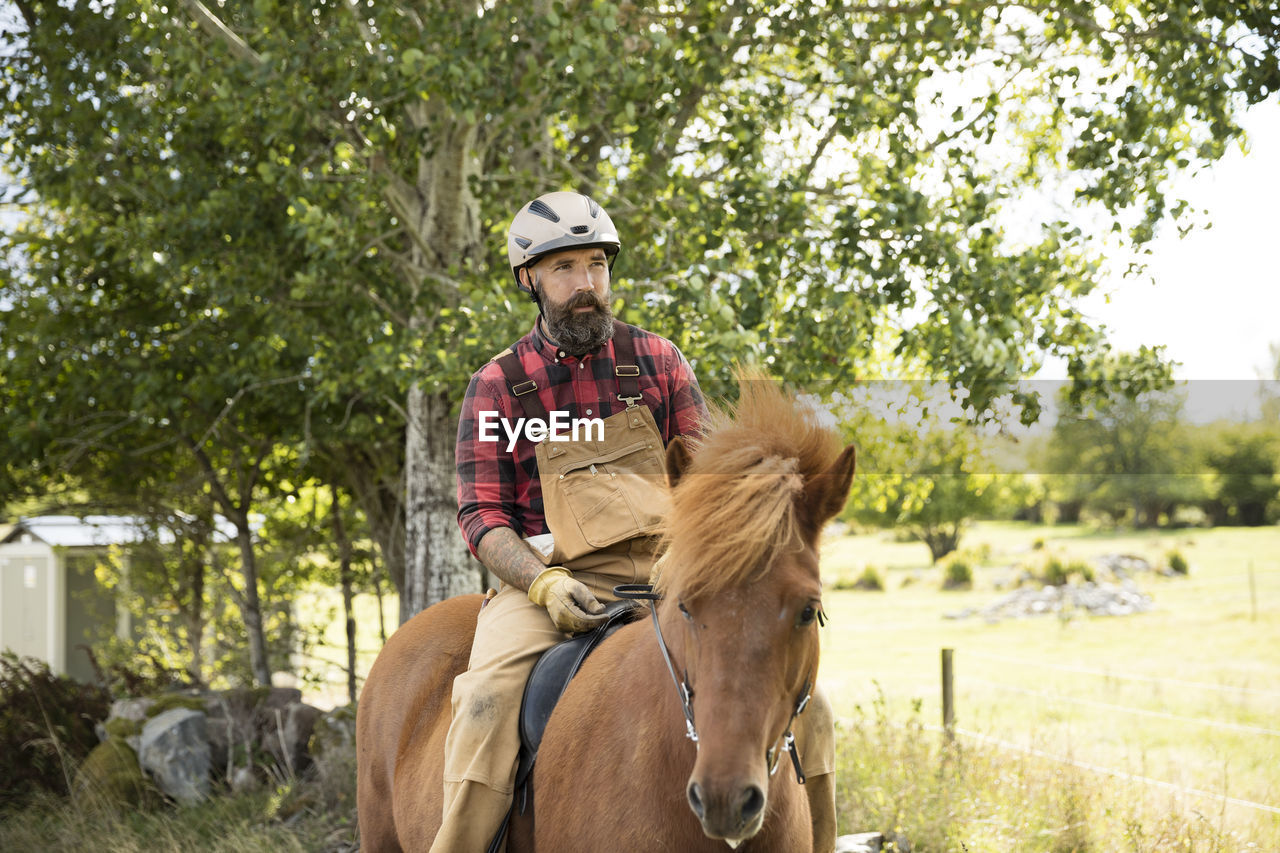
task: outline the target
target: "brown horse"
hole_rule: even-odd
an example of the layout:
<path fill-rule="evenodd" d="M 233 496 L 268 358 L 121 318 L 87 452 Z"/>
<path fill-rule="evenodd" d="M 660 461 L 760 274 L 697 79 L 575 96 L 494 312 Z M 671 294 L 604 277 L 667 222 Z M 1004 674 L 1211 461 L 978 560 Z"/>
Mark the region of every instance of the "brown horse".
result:
<path fill-rule="evenodd" d="M 843 507 L 854 470 L 854 453 L 762 376 L 740 378 L 741 397 L 734 410 L 714 412 L 706 433 L 691 452 L 677 439 L 668 449 L 667 466 L 673 505 L 658 585 L 657 630 L 649 618 L 626 626 L 594 652 L 569 686 L 549 721 L 532 779 L 534 810 L 512 818 L 509 852 L 596 853 L 603 851 L 720 851 L 727 844 L 751 851 L 809 851 L 812 837 L 807 801 L 789 766 L 782 769 L 785 737 L 817 674 L 821 593 L 816 548 L 821 527 Z M 465 668 L 481 597 L 468 595 L 441 603 L 411 619 L 388 641 L 369 674 L 357 712 L 358 802 L 362 843 L 366 851 L 427 850 L 441 821 L 443 742 L 449 725 L 451 680 Z M 658 636 L 664 639 L 673 667 L 669 668 Z M 691 691 L 686 704 L 677 680 Z"/>

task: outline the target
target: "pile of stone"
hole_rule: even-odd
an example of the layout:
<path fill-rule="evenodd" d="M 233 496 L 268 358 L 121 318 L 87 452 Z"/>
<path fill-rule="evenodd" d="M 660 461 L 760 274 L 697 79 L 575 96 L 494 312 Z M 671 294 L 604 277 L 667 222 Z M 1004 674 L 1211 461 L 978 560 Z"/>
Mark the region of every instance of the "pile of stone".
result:
<path fill-rule="evenodd" d="M 1002 620 L 1054 614 L 1065 619 L 1077 614 L 1101 616 L 1122 616 L 1151 611 L 1154 605 L 1151 597 L 1142 591 L 1130 580 L 1124 580 L 1117 584 L 1108 582 L 1098 583 L 1088 582 L 1078 585 L 1045 586 L 1037 588 L 1020 588 L 997 599 L 984 607 L 948 612 L 943 617 L 950 619 L 962 619 L 977 616 L 992 624 Z"/>
<path fill-rule="evenodd" d="M 329 740 L 354 742 L 353 713 L 344 707 L 328 714 L 301 701 L 301 692 L 294 688 L 266 688 L 238 688 L 224 691 L 171 693 L 160 696 L 115 701 L 107 720 L 97 726 L 101 744 L 84 761 L 75 785 L 77 793 L 103 796 L 110 800 L 136 804 L 153 789 L 168 798 L 184 804 L 207 798 L 215 781 L 237 790 L 252 786 L 267 776 L 294 776 L 309 767 L 313 751 L 331 746 Z"/>
<path fill-rule="evenodd" d="M 1120 580 L 1151 572 L 1153 568 L 1149 561 L 1140 556 L 1115 553 L 1109 553 L 1096 557 L 1093 561 L 1103 573 L 1107 573 Z"/>

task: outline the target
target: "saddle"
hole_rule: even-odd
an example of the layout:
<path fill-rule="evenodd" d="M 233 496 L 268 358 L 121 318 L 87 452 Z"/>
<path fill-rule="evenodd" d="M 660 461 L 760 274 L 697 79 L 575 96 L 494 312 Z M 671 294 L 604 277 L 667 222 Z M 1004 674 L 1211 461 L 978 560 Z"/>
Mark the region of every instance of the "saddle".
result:
<path fill-rule="evenodd" d="M 516 797 L 523 815 L 528 806 L 532 770 L 547 723 L 559 699 L 570 681 L 593 650 L 622 626 L 639 618 L 643 603 L 622 598 L 605 606 L 606 620 L 600 627 L 562 642 L 544 652 L 532 670 L 524 691 L 519 720 L 521 743 L 515 781 Z M 511 814 L 515 807 L 514 801 L 512 807 L 489 848 L 490 853 L 497 850 L 506 833 Z"/>

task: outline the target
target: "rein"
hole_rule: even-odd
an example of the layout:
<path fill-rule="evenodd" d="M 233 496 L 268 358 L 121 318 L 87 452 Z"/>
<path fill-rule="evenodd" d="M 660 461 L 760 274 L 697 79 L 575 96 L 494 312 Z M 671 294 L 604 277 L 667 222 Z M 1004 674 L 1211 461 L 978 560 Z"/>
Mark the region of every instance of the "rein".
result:
<path fill-rule="evenodd" d="M 689 684 L 687 667 L 683 679 L 678 677 L 658 619 L 656 604 L 662 597 L 651 584 L 623 584 L 614 587 L 614 594 L 620 598 L 648 602 L 658 644 L 669 673 L 679 695 L 686 724 L 686 736 L 697 746 L 699 739 L 696 728 L 692 703 L 693 692 Z M 792 729 L 795 720 L 806 708 L 812 696 L 814 682 L 811 677 L 805 684 L 793 710 L 784 732 L 765 755 L 770 777 L 774 775 L 778 766 L 780 756 L 779 745 L 789 753 L 798 783 L 803 785 L 806 781 Z M 825 626 L 826 616 L 819 610 L 819 624 Z"/>

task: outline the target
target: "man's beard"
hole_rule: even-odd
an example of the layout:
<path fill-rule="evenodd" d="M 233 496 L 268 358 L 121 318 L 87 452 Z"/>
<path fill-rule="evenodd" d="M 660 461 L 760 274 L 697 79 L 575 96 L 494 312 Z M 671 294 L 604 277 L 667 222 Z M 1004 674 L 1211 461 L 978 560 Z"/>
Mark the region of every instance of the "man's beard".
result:
<path fill-rule="evenodd" d="M 572 355 L 579 356 L 597 349 L 611 339 L 613 332 L 613 316 L 607 299 L 601 297 L 593 291 L 582 291 L 575 294 L 565 302 L 558 304 L 543 296 L 544 316 L 548 332 L 560 347 Z M 596 310 L 578 313 L 575 308 L 590 306 Z"/>

